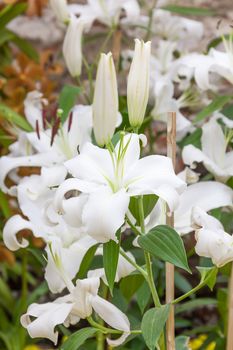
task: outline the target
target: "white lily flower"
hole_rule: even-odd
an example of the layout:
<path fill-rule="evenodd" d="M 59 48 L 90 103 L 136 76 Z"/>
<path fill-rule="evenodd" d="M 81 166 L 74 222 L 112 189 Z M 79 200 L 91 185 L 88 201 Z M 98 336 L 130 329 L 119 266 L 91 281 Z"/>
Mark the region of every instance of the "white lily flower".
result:
<path fill-rule="evenodd" d="M 9 189 L 8 189 L 5 183 L 6 176 L 19 167 L 48 167 L 58 165 L 62 165 L 64 161 L 76 155 L 78 151 L 77 149 L 82 147 L 83 144 L 91 139 L 92 115 L 92 110 L 91 106 L 87 106 L 79 105 L 74 108 L 70 116 L 63 125 L 59 126 L 59 118 L 56 119 L 52 128 L 47 126 L 42 114 L 42 105 L 39 101 L 39 94 L 35 92 L 29 95 L 25 103 L 25 114 L 29 121 L 36 131 L 32 132 L 24 132 L 24 139 L 28 140 L 24 143 L 25 149 L 21 152 L 18 151 L 19 155 L 18 157 L 14 150 L 20 145 L 17 141 L 10 149 L 14 152 L 0 158 L 0 165 L 1 169 L 0 176 L 0 188 L 5 192 L 15 195 L 15 186 Z"/>
<path fill-rule="evenodd" d="M 174 213 L 175 229 L 182 235 L 186 234 L 193 231 L 191 219 L 192 209 L 197 206 L 206 212 L 213 209 L 228 206 L 232 207 L 233 203 L 233 192 L 231 188 L 221 183 L 214 181 L 205 181 L 189 185 L 186 190 L 181 194 L 179 204 L 177 208 Z"/>
<path fill-rule="evenodd" d="M 69 20 L 69 13 L 68 9 L 67 0 L 49 0 L 50 7 L 51 7 L 55 15 L 60 22 L 67 23 Z"/>
<path fill-rule="evenodd" d="M 86 23 L 87 30 L 91 30 L 90 29 L 94 21 L 97 20 L 101 23 L 110 27 L 115 26 L 119 23 L 122 10 L 124 10 L 127 18 L 131 20 L 138 17 L 140 12 L 140 8 L 138 4 L 137 0 L 120 0 L 116 1 L 112 0 L 88 0 L 86 5 L 76 4 L 69 5 L 70 11 L 77 15 L 79 15 L 82 20 Z"/>
<path fill-rule="evenodd" d="M 91 316 L 93 310 L 110 326 L 123 332 L 122 336 L 116 340 L 106 339 L 111 346 L 119 346 L 126 338 L 130 332 L 130 325 L 127 316 L 114 305 L 97 295 L 100 283 L 99 278 L 90 278 L 82 280 L 78 280 L 75 286 L 70 286 L 70 293 L 63 297 L 56 299 L 55 301 L 44 304 L 34 304 L 30 305 L 26 313 L 21 318 L 21 324 L 25 327 L 32 338 L 41 337 L 50 339 L 56 346 L 58 338 L 58 332 L 53 329 L 57 326 L 55 325 L 63 324 L 67 326 L 75 324 L 81 319 L 84 319 Z M 36 319 L 31 319 L 32 317 Z"/>
<path fill-rule="evenodd" d="M 138 40 L 140 39 L 135 39 L 135 47 L 134 54 L 129 73 L 128 77 L 127 88 L 127 103 L 128 107 L 129 119 L 131 126 L 135 128 L 139 128 L 142 123 L 144 118 L 149 96 L 149 79 L 150 75 L 149 70 L 150 64 L 151 42 L 145 42 Z"/>
<path fill-rule="evenodd" d="M 69 23 L 64 40 L 63 45 L 63 56 L 64 56 L 67 67 L 72 77 L 76 78 L 77 77 L 81 74 L 82 62 L 82 37 L 83 27 L 84 25 L 82 21 L 74 16 L 75 15 L 71 15 Z"/>
<path fill-rule="evenodd" d="M 211 258 L 213 263 L 218 267 L 224 266 L 227 262 L 233 261 L 233 237 L 225 231 L 222 225 L 218 220 L 211 216 L 207 214 L 199 208 L 195 207 L 192 214 L 193 223 L 195 228 L 195 237 L 197 242 L 195 248 L 196 253 L 200 256 Z"/>
<path fill-rule="evenodd" d="M 87 202 L 83 210 L 83 214 L 82 218 L 88 234 L 100 242 L 106 242 L 111 239 L 116 240 L 115 232 L 121 227 L 124 222 L 129 203 L 130 196 L 149 194 L 156 194 L 165 200 L 172 211 L 178 203 L 179 197 L 178 193 L 182 192 L 186 187 L 185 183 L 176 176 L 174 172 L 171 160 L 164 156 L 150 156 L 139 159 L 140 155 L 140 136 L 133 134 L 129 134 L 121 137 L 112 154 L 109 150 L 99 148 L 89 143 L 85 144 L 79 156 L 65 163 L 69 173 L 73 175 L 76 179 L 69 179 L 64 182 L 61 189 L 57 191 L 61 208 L 65 202 L 64 193 L 74 190 L 89 194 Z"/>
<path fill-rule="evenodd" d="M 202 136 L 201 138 L 202 150 L 199 149 L 192 145 L 185 146 L 182 153 L 182 157 L 185 164 L 192 166 L 196 163 L 204 162 L 203 163 L 207 170 L 213 174 L 217 180 L 224 182 L 231 176 L 233 175 L 233 151 L 226 152 L 229 139 L 224 134 L 221 127 L 218 123 L 215 118 L 211 118 L 208 123 L 204 124 L 202 128 Z"/>
<path fill-rule="evenodd" d="M 88 249 L 92 246 L 96 244 L 95 240 L 85 234 L 82 222 L 82 213 L 83 207 L 86 201 L 86 196 L 82 194 L 79 197 L 68 199 L 65 204 L 69 208 L 72 201 L 72 208 L 75 208 L 75 227 L 66 223 L 66 216 L 60 215 L 54 209 L 53 202 L 56 190 L 55 186 L 58 186 L 65 178 L 66 172 L 64 167 L 54 167 L 52 168 L 42 168 L 42 175 L 33 175 L 22 180 L 17 189 L 19 206 L 22 212 L 29 220 L 25 220 L 19 215 L 12 216 L 7 222 L 3 230 L 3 237 L 5 245 L 11 250 L 16 250 L 20 248 L 24 248 L 29 244 L 26 239 L 18 240 L 17 233 L 24 229 L 30 230 L 35 237 L 41 237 L 47 245 L 46 249 L 47 255 L 47 265 L 45 269 L 45 278 L 51 291 L 55 293 L 60 292 L 64 289 L 65 285 L 63 280 L 59 274 L 55 263 L 51 255 L 51 251 L 56 253 L 65 273 L 70 279 L 74 278 L 79 270 L 82 260 Z"/>
<path fill-rule="evenodd" d="M 100 60 L 98 66 L 97 72 L 95 89 L 93 103 L 93 123 L 95 138 L 99 146 L 103 146 L 109 143 L 114 133 L 117 122 L 118 114 L 118 95 L 116 74 L 113 59 L 111 53 L 106 54 L 101 54 Z"/>

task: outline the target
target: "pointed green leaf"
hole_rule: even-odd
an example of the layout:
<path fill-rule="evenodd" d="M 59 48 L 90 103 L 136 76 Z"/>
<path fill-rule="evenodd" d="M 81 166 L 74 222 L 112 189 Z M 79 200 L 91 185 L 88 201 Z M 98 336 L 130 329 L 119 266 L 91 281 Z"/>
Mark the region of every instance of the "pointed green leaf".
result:
<path fill-rule="evenodd" d="M 26 131 L 32 131 L 32 127 L 31 126 L 27 121 L 26 119 L 16 112 L 7 106 L 1 103 L 0 106 L 0 117 L 4 118 L 5 119 L 11 123 L 14 124 L 22 129 Z"/>
<path fill-rule="evenodd" d="M 140 274 L 136 272 L 122 279 L 120 283 L 120 289 L 124 297 L 129 301 L 131 298 L 141 286 L 142 285 L 144 281 L 144 277 Z"/>
<path fill-rule="evenodd" d="M 159 197 L 153 194 L 148 194 L 150 195 L 143 195 L 143 202 L 144 216 L 145 218 L 150 214 L 157 202 Z M 138 225 L 140 219 L 139 214 L 138 197 L 131 197 L 130 200 L 129 209 L 132 214 L 136 220 Z"/>
<path fill-rule="evenodd" d="M 151 292 L 149 288 L 148 287 L 148 283 L 145 281 L 139 289 L 138 288 L 137 295 L 137 302 L 139 307 L 141 311 L 141 313 L 143 313 L 150 300 L 151 296 Z"/>
<path fill-rule="evenodd" d="M 232 96 L 223 95 L 217 97 L 208 105 L 197 114 L 195 119 L 194 119 L 193 123 L 196 123 L 201 121 L 212 114 L 214 112 L 217 110 L 219 110 L 225 106 L 231 99 L 232 101 Z"/>
<path fill-rule="evenodd" d="M 145 340 L 146 344 L 150 350 L 154 350 L 156 346 L 162 331 L 164 327 L 169 314 L 170 306 L 170 304 L 166 304 L 159 308 L 154 308 L 147 311 L 144 315 L 142 321 L 141 330 L 142 328 L 142 334 Z"/>
<path fill-rule="evenodd" d="M 81 347 L 80 346 L 84 344 L 86 340 L 94 335 L 97 331 L 97 329 L 90 327 L 85 328 L 81 329 L 74 333 L 70 336 L 68 338 L 63 344 L 60 348 L 60 350 L 77 350 Z"/>
<path fill-rule="evenodd" d="M 17 3 L 19 4 L 15 4 L 9 5 L 3 8 L 3 9 L 0 13 L 0 29 L 4 28 L 6 25 L 8 23 L 13 19 L 25 11 L 27 7 L 27 4 L 25 3 Z"/>
<path fill-rule="evenodd" d="M 108 242 L 103 244 L 103 263 L 106 277 L 111 293 L 112 294 L 117 268 L 119 256 L 119 244 L 112 240 Z"/>
<path fill-rule="evenodd" d="M 201 276 L 200 284 L 206 284 L 210 289 L 212 291 L 216 282 L 217 272 L 218 274 L 218 269 L 215 265 L 214 267 L 197 267 L 198 271 L 200 272 Z"/>
<path fill-rule="evenodd" d="M 145 250 L 147 251 L 157 258 L 170 263 L 187 271 L 191 272 L 187 262 L 187 258 L 184 246 L 182 239 L 178 233 L 172 228 L 168 226 L 164 225 L 159 225 L 154 228 L 147 234 L 139 237 L 138 240 L 139 245 Z"/>
<path fill-rule="evenodd" d="M 59 108 L 63 110 L 62 116 L 61 118 L 63 123 L 64 123 L 68 116 L 70 111 L 74 105 L 78 95 L 80 94 L 81 90 L 81 88 L 76 86 L 70 85 L 65 85 L 63 88 L 59 97 L 59 101 L 58 102 Z"/>
<path fill-rule="evenodd" d="M 188 350 L 190 349 L 189 344 L 189 340 L 190 338 L 186 336 L 179 336 L 175 338 L 175 346 L 177 350 Z"/>
<path fill-rule="evenodd" d="M 85 278 L 87 272 L 94 257 L 97 249 L 98 248 L 98 244 L 95 245 L 89 248 L 84 257 L 81 263 L 77 276 L 78 279 L 82 279 Z"/>
<path fill-rule="evenodd" d="M 212 9 L 200 7 L 190 7 L 184 6 L 174 5 L 170 4 L 172 5 L 167 5 L 161 8 L 170 12 L 177 13 L 182 15 L 201 16 L 211 16 L 215 14 L 215 11 Z"/>

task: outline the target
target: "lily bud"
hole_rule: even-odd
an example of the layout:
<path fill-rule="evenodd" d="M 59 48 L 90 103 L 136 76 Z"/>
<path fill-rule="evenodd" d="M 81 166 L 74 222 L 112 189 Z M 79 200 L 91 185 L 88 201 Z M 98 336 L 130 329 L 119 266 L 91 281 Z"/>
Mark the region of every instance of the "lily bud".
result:
<path fill-rule="evenodd" d="M 56 17 L 60 22 L 67 23 L 69 20 L 69 15 L 67 3 L 67 0 L 50 0 L 49 2 L 52 9 Z"/>
<path fill-rule="evenodd" d="M 63 47 L 63 53 L 67 67 L 72 77 L 76 77 L 80 75 L 81 74 L 82 62 L 82 41 L 83 23 L 81 20 L 72 15 L 70 18 L 70 20 L 64 40 Z"/>
<path fill-rule="evenodd" d="M 99 146 L 103 146 L 107 144 L 111 139 L 114 133 L 117 122 L 118 112 L 118 95 L 116 74 L 113 60 L 111 52 L 107 54 L 101 54 L 100 60 L 98 65 L 94 95 L 93 106 L 93 123 L 95 138 Z"/>
<path fill-rule="evenodd" d="M 149 96 L 149 72 L 150 62 L 151 42 L 144 43 L 142 40 L 136 39 L 135 42 L 135 47 L 134 54 L 130 69 L 128 78 L 127 91 L 127 101 L 129 117 L 129 120 L 132 127 L 136 128 L 140 127 L 142 123 L 144 118 Z"/>

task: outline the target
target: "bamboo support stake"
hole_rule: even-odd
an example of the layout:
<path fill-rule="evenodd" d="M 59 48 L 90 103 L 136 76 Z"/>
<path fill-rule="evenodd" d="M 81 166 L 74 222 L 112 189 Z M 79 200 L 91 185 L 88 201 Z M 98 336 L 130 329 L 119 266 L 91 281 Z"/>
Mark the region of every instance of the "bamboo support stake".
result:
<path fill-rule="evenodd" d="M 167 156 L 172 159 L 174 169 L 175 169 L 176 157 L 176 112 L 168 112 L 167 129 Z M 167 350 L 175 350 L 175 330 L 174 309 L 174 305 L 171 305 L 170 312 L 167 320 L 166 329 L 166 336 Z M 174 265 L 170 264 L 171 263 L 166 263 L 166 303 L 170 303 L 174 298 Z M 169 213 L 169 209 L 167 209 L 166 224 L 170 226 L 170 227 L 174 227 L 174 213 Z"/>
<path fill-rule="evenodd" d="M 227 345 L 226 350 L 233 350 L 233 265 L 232 263 L 231 270 L 231 274 L 229 282 L 228 295 L 228 301 L 229 299 L 228 306 L 228 322 L 227 341 Z"/>

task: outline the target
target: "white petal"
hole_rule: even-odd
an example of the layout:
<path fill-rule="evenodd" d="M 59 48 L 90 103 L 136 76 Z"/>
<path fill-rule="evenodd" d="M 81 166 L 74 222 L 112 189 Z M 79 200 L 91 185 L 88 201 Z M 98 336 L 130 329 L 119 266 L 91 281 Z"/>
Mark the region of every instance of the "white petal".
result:
<path fill-rule="evenodd" d="M 193 164 L 203 162 L 207 170 L 208 170 L 217 177 L 220 181 L 225 181 L 229 178 L 229 174 L 226 174 L 226 171 L 222 168 L 221 168 L 201 151 L 201 150 L 197 148 L 192 145 L 188 145 L 183 148 L 182 156 L 184 163 L 192 167 L 196 166 Z"/>
<path fill-rule="evenodd" d="M 221 183 L 216 182 L 212 181 L 205 181 L 188 186 L 186 191 L 181 194 L 178 208 L 175 211 L 175 228 L 180 234 L 184 234 L 193 231 L 193 229 L 191 226 L 191 214 L 193 206 L 197 206 L 201 208 L 205 211 L 225 206 L 231 206 L 233 197 L 233 191 L 227 186 Z"/>
<path fill-rule="evenodd" d="M 120 330 L 124 332 L 123 337 L 121 337 L 115 341 L 116 340 L 108 340 L 109 344 L 113 346 L 117 346 L 123 343 L 125 339 L 126 339 L 130 332 L 130 324 L 128 319 L 126 315 L 114 305 L 107 301 L 97 295 L 91 299 L 91 303 L 93 308 L 100 317 L 110 326 L 116 329 Z"/>
<path fill-rule="evenodd" d="M 88 201 L 84 208 L 83 213 L 83 221 L 87 229 L 87 233 L 99 242 L 103 243 L 108 241 L 111 239 L 116 241 L 116 231 L 123 225 L 129 202 L 129 197 L 123 189 L 115 193 L 111 193 L 110 191 L 106 190 L 101 190 L 90 194 Z"/>
<path fill-rule="evenodd" d="M 3 238 L 4 242 L 8 249 L 12 250 L 13 251 L 17 250 L 20 248 L 24 248 L 28 246 L 28 241 L 24 238 L 23 237 L 21 241 L 18 240 L 16 235 L 19 231 L 27 229 L 29 230 L 33 230 L 33 228 L 32 224 L 28 221 L 24 219 L 19 215 L 14 215 L 7 221 L 3 229 Z"/>
<path fill-rule="evenodd" d="M 73 305 L 72 303 L 60 303 L 59 299 L 49 303 L 43 304 L 34 304 L 30 305 L 26 313 L 27 314 L 22 315 L 20 320 L 22 325 L 26 328 L 29 334 L 32 338 L 41 337 L 50 339 L 56 345 L 58 337 L 58 332 L 53 329 L 58 325 L 64 323 L 72 309 Z M 30 316 L 31 317 L 36 317 L 36 320 L 31 320 Z"/>
<path fill-rule="evenodd" d="M 102 149 L 87 142 L 83 147 L 80 155 L 66 162 L 65 165 L 68 170 L 73 176 L 83 180 L 102 184 L 106 184 L 105 176 L 112 179 L 113 177 L 112 161 L 108 150 Z"/>

